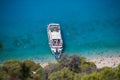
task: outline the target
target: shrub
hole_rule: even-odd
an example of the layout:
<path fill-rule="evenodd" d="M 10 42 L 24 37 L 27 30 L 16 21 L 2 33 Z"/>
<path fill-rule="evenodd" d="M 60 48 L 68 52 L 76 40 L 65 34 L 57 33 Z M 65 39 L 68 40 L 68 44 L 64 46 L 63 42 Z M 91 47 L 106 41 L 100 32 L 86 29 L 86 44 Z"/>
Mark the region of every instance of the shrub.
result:
<path fill-rule="evenodd" d="M 55 72 L 51 74 L 50 73 L 49 80 L 73 80 L 74 76 L 74 73 L 67 68 L 64 68 L 59 71 Z"/>
<path fill-rule="evenodd" d="M 34 79 L 39 80 L 43 80 L 44 78 L 44 74 L 43 69 L 40 65 L 33 62 L 29 60 L 21 62 L 16 60 L 11 60 L 13 61 L 8 61 L 1 65 L 0 68 L 0 79 L 3 80 L 33 80 Z M 37 74 L 33 74 L 33 71 L 37 72 L 35 73 Z"/>

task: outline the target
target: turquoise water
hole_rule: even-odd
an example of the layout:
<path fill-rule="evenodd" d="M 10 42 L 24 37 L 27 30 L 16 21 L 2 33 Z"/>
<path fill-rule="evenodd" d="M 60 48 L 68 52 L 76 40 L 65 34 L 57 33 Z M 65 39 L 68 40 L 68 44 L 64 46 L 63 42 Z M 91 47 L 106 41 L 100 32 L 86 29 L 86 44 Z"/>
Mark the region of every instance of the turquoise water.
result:
<path fill-rule="evenodd" d="M 48 43 L 48 41 L 46 29 L 48 24 L 52 22 L 58 23 L 61 25 L 62 35 L 64 43 L 64 53 L 72 54 L 76 54 L 88 57 L 94 56 L 105 55 L 116 55 L 114 54 L 120 55 L 120 1 L 118 0 L 91 0 L 93 1 L 87 0 L 58 0 L 60 1 L 54 0 L 0 0 L 0 43 L 3 47 L 0 51 L 0 62 L 7 61 L 5 60 L 17 59 L 21 60 L 28 59 L 44 62 L 45 61 L 50 61 L 54 60 L 54 56 L 51 53 Z"/>

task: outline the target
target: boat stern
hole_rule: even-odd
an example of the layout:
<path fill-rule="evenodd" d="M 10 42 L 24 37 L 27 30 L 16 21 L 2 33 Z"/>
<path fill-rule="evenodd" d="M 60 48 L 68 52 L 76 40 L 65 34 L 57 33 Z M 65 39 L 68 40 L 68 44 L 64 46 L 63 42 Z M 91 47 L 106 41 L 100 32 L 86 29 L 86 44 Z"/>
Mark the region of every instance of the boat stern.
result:
<path fill-rule="evenodd" d="M 52 53 L 53 53 L 56 59 L 60 59 L 62 51 L 62 48 L 55 48 L 57 49 L 52 49 Z"/>

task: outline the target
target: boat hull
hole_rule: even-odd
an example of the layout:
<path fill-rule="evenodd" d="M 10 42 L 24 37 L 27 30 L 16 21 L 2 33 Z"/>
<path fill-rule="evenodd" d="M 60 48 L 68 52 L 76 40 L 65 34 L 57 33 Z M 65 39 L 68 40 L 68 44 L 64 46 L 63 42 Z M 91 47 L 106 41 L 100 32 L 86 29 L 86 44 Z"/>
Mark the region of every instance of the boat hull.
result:
<path fill-rule="evenodd" d="M 59 24 L 51 23 L 53 24 L 49 24 L 47 29 L 49 42 L 49 45 L 51 49 L 52 53 L 58 61 L 59 58 L 60 60 L 60 58 L 62 54 L 63 47 L 63 43 L 61 35 L 60 25 Z"/>

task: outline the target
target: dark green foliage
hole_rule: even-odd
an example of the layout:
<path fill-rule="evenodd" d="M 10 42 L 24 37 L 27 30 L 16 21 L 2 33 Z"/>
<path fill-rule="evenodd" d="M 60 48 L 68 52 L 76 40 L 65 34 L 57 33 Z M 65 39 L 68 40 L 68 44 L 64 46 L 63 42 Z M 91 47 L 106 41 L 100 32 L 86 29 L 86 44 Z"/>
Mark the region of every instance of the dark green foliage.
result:
<path fill-rule="evenodd" d="M 109 80 L 116 80 L 117 78 L 117 73 L 115 69 L 107 67 L 104 67 L 100 73 L 102 79 Z"/>
<path fill-rule="evenodd" d="M 95 64 L 91 62 L 86 62 L 86 58 L 85 57 L 81 57 L 80 55 L 80 57 L 76 55 L 72 55 L 74 56 L 68 56 L 66 60 L 65 58 L 64 61 L 59 62 L 60 66 L 64 67 L 68 67 L 69 69 L 70 70 L 76 73 L 84 73 L 88 74 L 92 72 L 97 70 L 97 68 Z"/>
<path fill-rule="evenodd" d="M 70 70 L 77 73 L 81 71 L 80 70 L 79 65 L 81 64 L 81 60 L 80 60 L 79 56 L 73 55 L 75 56 L 71 56 L 67 66 L 68 66 L 69 70 Z"/>
<path fill-rule="evenodd" d="M 50 63 L 44 68 L 45 78 L 47 80 L 49 75 L 57 71 L 59 71 L 64 67 L 60 65 L 62 64 L 56 63 Z"/>
<path fill-rule="evenodd" d="M 100 79 L 100 75 L 96 72 L 94 72 L 88 75 L 84 75 L 81 80 L 106 80 L 103 78 L 104 79 Z"/>
<path fill-rule="evenodd" d="M 59 64 L 57 63 L 49 63 L 44 69 L 46 73 L 50 74 L 59 70 L 61 70 L 57 68 L 59 68 Z"/>
<path fill-rule="evenodd" d="M 75 55 L 71 56 L 64 56 L 64 58 L 62 58 L 60 62 L 56 63 L 49 63 L 44 69 L 38 64 L 34 63 L 34 62 L 29 60 L 23 61 L 19 61 L 15 60 L 11 61 L 8 61 L 1 65 L 0 66 L 0 80 L 120 80 L 120 64 L 115 68 L 113 68 L 105 67 L 101 69 L 97 69 L 95 64 L 91 62 L 87 62 L 85 58 L 84 57 L 80 57 Z"/>
<path fill-rule="evenodd" d="M 49 75 L 49 79 L 52 80 L 73 80 L 74 76 L 74 72 L 70 71 L 68 68 L 64 68 L 59 71 L 53 73 Z"/>
<path fill-rule="evenodd" d="M 64 57 L 59 63 L 58 61 L 57 65 L 53 64 L 51 66 L 49 65 L 48 67 L 51 72 L 48 74 L 50 80 L 55 80 L 56 79 L 60 80 L 64 79 L 62 80 L 66 80 L 68 79 L 63 77 L 65 76 L 62 77 L 61 75 L 65 72 L 63 72 L 63 69 L 67 69 L 71 72 L 75 74 L 72 75 L 75 75 L 71 78 L 74 78 L 69 80 L 80 80 L 80 77 L 81 79 L 83 75 L 93 73 L 91 72 L 97 71 L 96 65 L 94 63 L 90 62 L 86 62 L 86 59 L 84 57 L 80 57 L 76 55 L 72 55 L 74 56 L 70 56 Z M 68 74 L 70 73 L 65 73 Z M 58 78 L 59 76 L 59 79 Z"/>
<path fill-rule="evenodd" d="M 100 72 L 94 72 L 88 75 L 86 75 L 81 79 L 84 80 L 120 80 L 119 76 L 117 76 L 118 71 L 117 73 L 116 68 L 114 69 L 115 68 L 104 67 L 103 70 L 102 68 Z"/>
<path fill-rule="evenodd" d="M 118 80 L 120 80 L 120 63 L 116 69 L 117 75 Z"/>
<path fill-rule="evenodd" d="M 21 62 L 19 61 L 13 60 L 15 61 L 11 61 L 5 62 L 1 68 L 2 68 L 1 73 L 0 71 L 1 75 L 0 76 L 2 76 L 4 80 L 4 78 L 5 78 L 14 80 L 22 77 L 21 70 L 22 70 L 21 66 Z M 3 73 L 5 74 L 2 74 Z"/>
<path fill-rule="evenodd" d="M 30 77 L 30 68 L 28 67 L 27 66 L 24 62 L 22 66 L 21 65 L 22 69 L 21 71 L 22 75 L 22 79 L 24 80 L 28 77 Z"/>
<path fill-rule="evenodd" d="M 0 68 L 0 80 L 43 80 L 44 76 L 43 70 L 41 66 L 40 65 L 33 62 L 29 60 L 24 61 L 22 62 L 15 60 L 11 61 L 8 61 L 1 65 Z M 35 74 L 33 74 L 33 71 L 37 73 Z"/>
<path fill-rule="evenodd" d="M 81 80 L 81 78 L 85 75 L 81 73 L 75 73 L 74 75 L 74 79 L 72 80 Z"/>
<path fill-rule="evenodd" d="M 22 63 L 25 64 L 27 68 L 28 67 L 31 71 L 35 71 L 39 68 L 43 68 L 41 67 L 40 66 L 40 65 L 33 62 L 34 61 L 27 60 Z"/>
<path fill-rule="evenodd" d="M 96 65 L 92 62 L 87 62 L 85 58 L 83 57 L 79 57 L 75 55 L 71 56 L 66 59 L 63 60 L 65 61 L 60 61 L 57 65 L 56 67 L 60 67 L 59 69 L 54 71 L 54 67 L 50 74 L 48 74 L 49 78 L 49 80 L 120 80 L 120 64 L 118 67 L 114 68 L 105 67 L 101 69 L 97 69 Z"/>
<path fill-rule="evenodd" d="M 90 62 L 85 62 L 83 63 L 79 66 L 81 70 L 81 73 L 84 73 L 89 74 L 95 71 L 97 71 L 96 65 L 94 63 Z"/>

